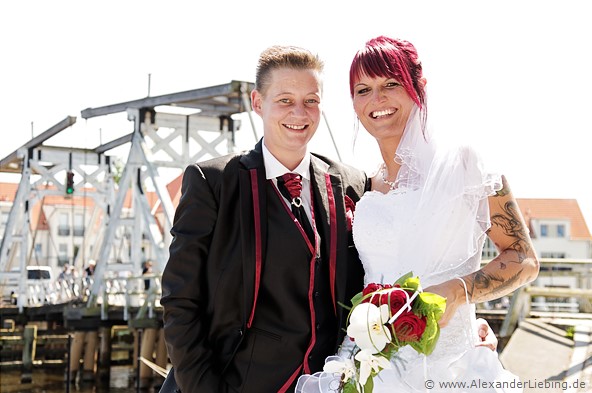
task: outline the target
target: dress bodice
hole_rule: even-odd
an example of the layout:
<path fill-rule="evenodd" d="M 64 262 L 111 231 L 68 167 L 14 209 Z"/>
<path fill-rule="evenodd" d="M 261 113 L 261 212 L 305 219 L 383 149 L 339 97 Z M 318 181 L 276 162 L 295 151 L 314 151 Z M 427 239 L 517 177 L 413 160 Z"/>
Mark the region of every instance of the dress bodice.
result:
<path fill-rule="evenodd" d="M 357 204 L 354 220 L 353 232 L 355 244 L 363 264 L 365 273 L 365 285 L 372 282 L 379 283 L 392 283 L 399 277 L 411 270 L 412 266 L 397 259 L 397 251 L 401 249 L 402 233 L 406 228 L 406 223 L 410 223 L 413 208 L 418 202 L 413 197 L 416 192 L 402 192 L 392 191 L 386 194 L 376 191 L 368 191 Z"/>
<path fill-rule="evenodd" d="M 420 208 L 419 191 L 409 190 L 395 190 L 385 194 L 375 191 L 366 192 L 356 206 L 353 229 L 354 241 L 365 270 L 365 283 L 393 283 L 401 276 L 411 271 L 419 277 L 424 288 L 477 270 L 480 262 L 480 251 L 471 257 L 463 256 L 466 247 L 459 246 L 460 250 L 452 250 L 450 245 L 454 238 L 463 235 L 447 227 L 426 220 L 436 212 L 426 212 L 424 207 Z M 473 331 L 475 317 L 474 306 L 466 305 L 459 308 L 448 327 L 442 329 L 438 345 L 431 357 L 449 356 L 454 353 L 462 354 L 464 350 L 472 347 L 476 341 Z M 456 206 L 455 212 L 445 211 L 446 221 L 454 223 L 456 214 L 465 215 L 467 210 L 461 206 Z M 416 356 L 417 352 L 410 350 L 407 356 Z M 452 263 L 443 262 L 452 258 Z M 441 272 L 436 266 L 444 267 Z"/>

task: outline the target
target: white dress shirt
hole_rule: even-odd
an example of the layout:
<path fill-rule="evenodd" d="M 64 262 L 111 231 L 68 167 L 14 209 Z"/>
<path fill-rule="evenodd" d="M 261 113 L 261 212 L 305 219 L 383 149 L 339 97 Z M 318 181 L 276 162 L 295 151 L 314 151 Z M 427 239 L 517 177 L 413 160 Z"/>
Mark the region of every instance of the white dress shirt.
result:
<path fill-rule="evenodd" d="M 277 188 L 277 177 L 285 174 L 286 173 L 298 173 L 302 178 L 302 188 L 301 197 L 305 211 L 310 223 L 312 223 L 311 212 L 310 173 L 310 153 L 307 151 L 303 159 L 297 167 L 292 172 L 287 168 L 269 151 L 265 145 L 265 141 L 263 139 L 262 148 L 265 170 L 267 179 L 271 179 Z M 286 204 L 289 208 L 291 202 L 287 198 L 283 197 Z"/>

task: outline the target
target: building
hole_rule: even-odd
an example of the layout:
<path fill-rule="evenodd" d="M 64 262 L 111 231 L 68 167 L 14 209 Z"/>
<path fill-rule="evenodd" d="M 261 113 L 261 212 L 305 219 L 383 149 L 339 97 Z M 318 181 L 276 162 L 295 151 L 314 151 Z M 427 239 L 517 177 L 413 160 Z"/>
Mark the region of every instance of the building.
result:
<path fill-rule="evenodd" d="M 592 258 L 592 237 L 576 199 L 518 199 L 518 203 L 530 230 L 535 248 L 540 258 L 556 258 L 579 259 Z"/>
<path fill-rule="evenodd" d="M 592 257 L 592 236 L 577 201 L 573 199 L 524 199 L 518 198 L 517 201 L 529 229 L 533 244 L 541 263 L 539 277 L 530 285 L 545 288 L 558 288 L 571 289 L 575 288 L 592 289 L 592 282 L 589 271 L 590 261 Z M 546 298 L 541 297 L 533 299 L 533 309 L 547 310 L 560 310 L 577 311 L 583 307 L 589 309 L 589 303 L 582 305 L 583 300 L 575 298 Z M 488 239 L 483 255 L 484 259 L 490 259 L 497 255 L 495 248 Z"/>
<path fill-rule="evenodd" d="M 519 199 L 518 202 L 529 227 L 534 246 L 541 260 L 541 267 L 539 276 L 533 285 L 539 287 L 547 288 L 582 289 L 592 289 L 592 283 L 589 270 L 590 263 L 585 261 L 592 258 L 592 237 L 578 204 L 575 199 Z M 584 309 L 590 310 L 590 300 L 574 298 L 546 298 L 540 297 L 533 299 L 532 308 L 544 311 L 556 311 L 563 310 L 576 312 Z"/>
<path fill-rule="evenodd" d="M 51 266 L 55 278 L 57 277 L 66 263 L 75 267 L 78 273 L 82 274 L 83 269 L 87 266 L 89 260 L 94 258 L 101 233 L 102 210 L 96 208 L 94 199 L 85 195 L 85 190 L 81 190 L 75 196 L 47 196 L 38 203 L 31 207 L 29 218 L 31 253 L 28 265 Z M 18 184 L 0 182 L 0 238 L 2 238 L 7 224 Z M 131 238 L 130 234 L 121 232 L 123 228 L 120 228 L 120 233 L 116 233 L 115 240 L 118 243 L 111 255 L 111 259 L 126 264 L 131 256 L 129 242 Z M 132 208 L 131 193 L 128 193 L 124 202 L 123 215 Z M 146 260 L 155 258 L 147 241 L 142 258 Z M 150 206 L 156 206 L 157 197 L 154 192 L 148 192 L 147 196 Z M 8 271 L 16 266 L 7 266 Z M 89 194 L 93 189 L 86 189 Z"/>

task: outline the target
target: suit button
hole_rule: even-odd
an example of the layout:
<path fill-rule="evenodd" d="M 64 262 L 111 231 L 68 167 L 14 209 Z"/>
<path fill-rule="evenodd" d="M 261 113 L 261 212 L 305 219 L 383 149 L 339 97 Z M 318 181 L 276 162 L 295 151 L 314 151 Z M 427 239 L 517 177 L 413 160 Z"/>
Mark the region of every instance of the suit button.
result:
<path fill-rule="evenodd" d="M 316 330 L 320 330 L 321 326 L 322 325 L 318 324 L 316 326 Z"/>
<path fill-rule="evenodd" d="M 313 296 L 315 297 L 313 298 L 318 298 L 320 297 L 320 293 L 319 291 L 315 291 Z"/>

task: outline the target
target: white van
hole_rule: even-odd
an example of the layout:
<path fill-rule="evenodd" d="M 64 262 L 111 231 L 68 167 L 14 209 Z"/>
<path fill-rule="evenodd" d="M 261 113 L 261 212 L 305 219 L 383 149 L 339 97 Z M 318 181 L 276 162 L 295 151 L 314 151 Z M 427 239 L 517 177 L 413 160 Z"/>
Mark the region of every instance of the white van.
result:
<path fill-rule="evenodd" d="M 31 293 L 26 293 L 27 297 L 30 297 L 34 291 L 38 293 L 42 293 L 44 297 L 49 294 L 53 278 L 52 269 L 48 266 L 27 266 L 26 268 L 27 274 L 24 291 Z M 19 291 L 19 283 L 21 275 L 19 268 L 13 268 L 10 272 L 0 273 L 0 286 L 2 286 L 3 302 L 10 302 L 14 304 Z"/>

